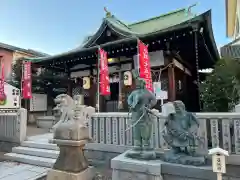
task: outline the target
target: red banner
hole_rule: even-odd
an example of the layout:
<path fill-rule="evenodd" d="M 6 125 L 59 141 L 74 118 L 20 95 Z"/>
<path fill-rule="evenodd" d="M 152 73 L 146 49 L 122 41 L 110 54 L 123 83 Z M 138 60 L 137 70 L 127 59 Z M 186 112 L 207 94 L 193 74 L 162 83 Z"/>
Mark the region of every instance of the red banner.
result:
<path fill-rule="evenodd" d="M 148 53 L 148 48 L 145 44 L 140 41 L 138 41 L 139 58 L 140 77 L 144 79 L 146 83 L 146 89 L 150 90 L 149 91 L 153 92 L 153 88 L 151 72 L 151 68 L 150 61 Z"/>
<path fill-rule="evenodd" d="M 0 85 L 0 101 L 4 101 L 6 98 L 4 87 L 5 78 L 4 75 L 4 65 L 2 61 L 1 66 L 1 70 Z"/>
<path fill-rule="evenodd" d="M 23 64 L 23 71 L 22 75 L 23 73 L 22 82 L 22 95 L 24 99 L 30 99 L 32 96 L 32 82 L 31 75 L 32 77 L 31 70 L 31 62 L 28 62 L 24 61 Z"/>
<path fill-rule="evenodd" d="M 110 95 L 110 87 L 109 76 L 108 65 L 107 52 L 106 52 L 102 49 L 100 47 L 98 54 L 99 52 L 100 70 L 100 94 L 106 96 L 106 95 Z"/>

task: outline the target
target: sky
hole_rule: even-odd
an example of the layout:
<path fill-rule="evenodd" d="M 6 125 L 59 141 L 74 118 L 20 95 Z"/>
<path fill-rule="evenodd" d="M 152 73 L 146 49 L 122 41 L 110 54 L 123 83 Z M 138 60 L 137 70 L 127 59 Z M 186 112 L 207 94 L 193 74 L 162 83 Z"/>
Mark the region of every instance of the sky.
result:
<path fill-rule="evenodd" d="M 125 23 L 131 23 L 139 21 L 163 14 L 180 8 L 184 8 L 197 2 L 199 4 L 191 10 L 196 13 L 202 13 L 212 8 L 212 25 L 217 46 L 219 47 L 231 41 L 226 37 L 225 0 L 147 0 L 149 1 L 143 0 L 0 0 L 0 42 L 28 49 L 33 49 L 50 54 L 56 54 L 68 51 L 79 46 L 82 42 L 85 36 L 92 34 L 98 29 L 105 15 L 104 7 L 107 7 L 108 10 L 119 19 Z"/>

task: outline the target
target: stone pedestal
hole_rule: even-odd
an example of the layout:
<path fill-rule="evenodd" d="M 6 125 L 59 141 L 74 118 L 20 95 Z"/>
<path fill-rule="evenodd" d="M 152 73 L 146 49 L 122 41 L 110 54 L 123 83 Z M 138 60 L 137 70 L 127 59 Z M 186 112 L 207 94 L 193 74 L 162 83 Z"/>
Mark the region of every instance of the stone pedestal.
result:
<path fill-rule="evenodd" d="M 94 172 L 94 168 L 92 167 L 88 167 L 88 168 L 81 172 L 77 173 L 75 173 L 63 171 L 53 169 L 49 170 L 48 174 L 47 175 L 47 180 L 92 180 L 95 174 Z"/>
<path fill-rule="evenodd" d="M 83 150 L 83 148 L 87 142 L 87 140 L 82 140 L 78 141 L 68 140 L 52 139 L 54 140 L 49 141 L 58 145 L 60 149 L 60 153 L 52 169 L 48 172 L 47 176 L 47 180 L 92 180 L 92 179 L 95 175 L 94 170 L 93 172 L 93 167 L 89 167 L 88 162 L 84 155 Z"/>
<path fill-rule="evenodd" d="M 75 141 L 69 140 L 65 140 L 53 139 L 52 142 L 53 143 L 57 144 L 59 146 L 60 152 L 58 157 L 53 167 L 53 169 L 57 170 L 70 172 L 77 173 L 82 171 L 88 168 L 88 162 L 83 153 L 83 148 L 87 142 L 86 140 Z"/>
<path fill-rule="evenodd" d="M 149 160 L 147 161 L 143 160 L 139 160 L 128 158 L 125 156 L 127 152 L 126 152 L 116 157 L 111 160 L 111 167 L 113 171 L 112 174 L 112 180 L 130 180 L 128 179 L 135 180 L 182 180 L 186 179 L 191 180 L 209 180 L 216 179 L 216 174 L 212 172 L 212 167 L 210 166 L 197 167 L 195 166 L 184 165 L 169 163 L 164 162 L 160 160 Z"/>

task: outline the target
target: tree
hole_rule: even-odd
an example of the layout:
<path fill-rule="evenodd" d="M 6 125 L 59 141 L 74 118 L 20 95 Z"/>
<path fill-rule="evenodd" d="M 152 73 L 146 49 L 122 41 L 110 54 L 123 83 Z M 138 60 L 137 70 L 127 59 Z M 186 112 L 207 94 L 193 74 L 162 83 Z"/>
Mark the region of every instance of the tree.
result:
<path fill-rule="evenodd" d="M 230 59 L 220 59 L 216 64 L 211 74 L 207 75 L 206 79 L 200 84 L 200 97 L 203 103 L 203 111 L 214 112 L 227 112 L 232 110 L 237 103 L 239 103 L 240 89 L 240 62 L 236 60 Z"/>
<path fill-rule="evenodd" d="M 63 73 L 64 74 L 54 72 L 50 69 L 41 69 L 41 71 L 38 70 L 40 69 L 33 66 L 32 67 L 32 92 L 35 93 L 45 93 L 51 96 L 52 97 L 54 97 L 58 94 L 55 92 L 53 92 L 53 87 L 56 89 L 65 87 L 68 83 L 68 77 Z M 12 66 L 12 73 L 11 77 L 7 82 L 12 85 L 20 89 L 21 89 L 22 68 L 23 61 L 20 59 L 15 61 L 15 62 Z"/>

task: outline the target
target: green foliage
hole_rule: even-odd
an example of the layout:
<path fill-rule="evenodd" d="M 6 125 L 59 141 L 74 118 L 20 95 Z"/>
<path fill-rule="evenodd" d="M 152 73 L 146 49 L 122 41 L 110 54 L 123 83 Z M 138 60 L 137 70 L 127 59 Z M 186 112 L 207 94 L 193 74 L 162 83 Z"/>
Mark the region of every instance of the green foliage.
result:
<path fill-rule="evenodd" d="M 58 93 L 59 92 L 54 92 L 53 89 L 60 89 L 67 85 L 69 80 L 65 73 L 61 74 L 53 72 L 51 69 L 42 69 L 40 73 L 39 72 L 37 68 L 32 67 L 32 92 L 35 93 L 45 93 L 52 97 L 55 97 Z M 11 80 L 10 78 L 7 82 L 12 85 L 20 89 L 21 89 L 22 66 L 23 61 L 20 59 L 18 60 L 16 60 L 12 67 L 12 73 Z"/>
<path fill-rule="evenodd" d="M 11 79 L 8 81 L 7 82 L 12 85 L 20 89 L 21 89 L 21 85 L 22 69 L 22 65 L 23 61 L 20 59 L 18 60 L 16 60 L 14 64 L 12 66 L 12 72 Z M 32 68 L 32 74 L 35 75 L 37 74 L 37 70 Z"/>
<path fill-rule="evenodd" d="M 231 111 L 234 107 L 239 101 L 240 89 L 240 64 L 237 60 L 227 59 L 220 59 L 215 66 L 213 72 L 207 76 L 205 80 L 200 84 L 201 99 L 203 103 L 203 111 L 214 112 L 226 112 Z"/>

